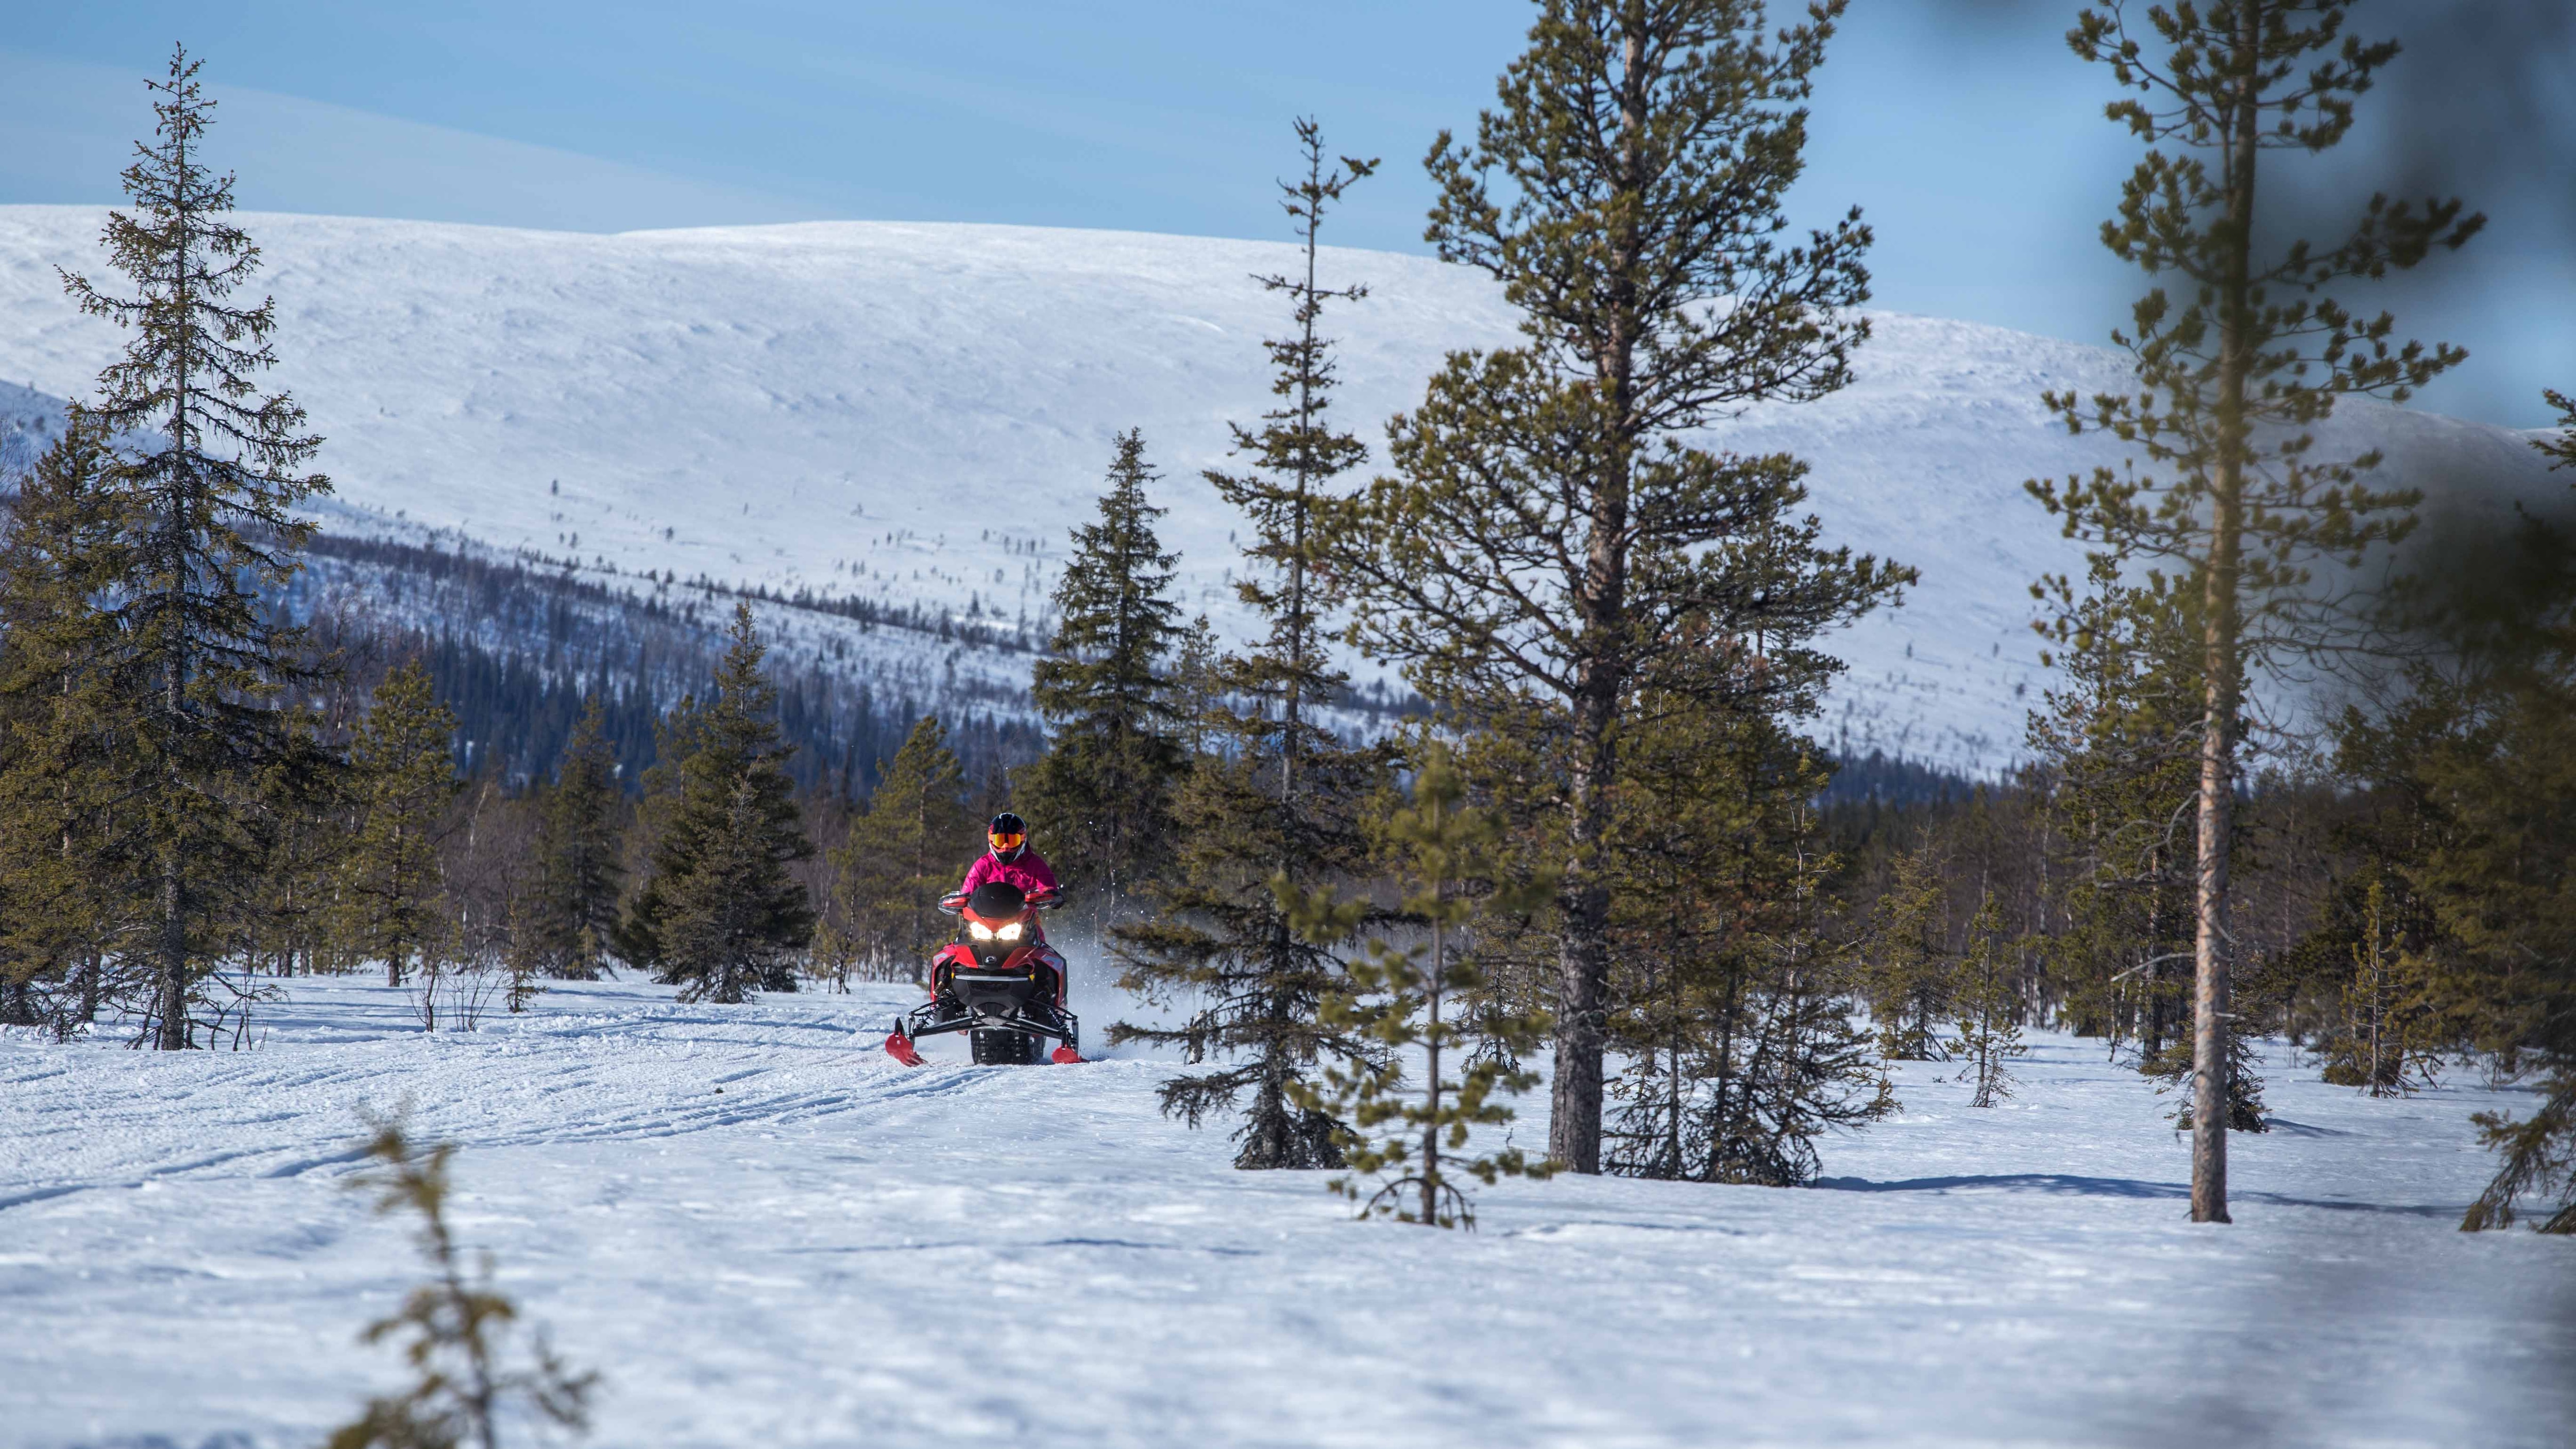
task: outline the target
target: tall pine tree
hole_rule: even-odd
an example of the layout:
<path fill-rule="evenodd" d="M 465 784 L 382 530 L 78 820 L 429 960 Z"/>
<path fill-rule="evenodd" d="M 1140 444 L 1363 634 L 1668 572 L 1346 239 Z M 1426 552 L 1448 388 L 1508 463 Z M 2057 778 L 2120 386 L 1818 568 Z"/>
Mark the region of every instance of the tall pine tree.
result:
<path fill-rule="evenodd" d="M 776 717 L 776 688 L 761 671 L 764 655 L 749 604 L 739 602 L 711 695 L 694 721 L 696 746 L 679 765 L 677 798 L 653 857 L 654 934 L 661 980 L 680 983 L 682 999 L 737 1003 L 759 990 L 786 991 L 796 987 L 792 956 L 810 944 L 815 917 L 804 887 L 788 866 L 813 854 L 785 764 L 795 747 L 783 743 Z"/>
<path fill-rule="evenodd" d="M 196 82 L 199 64 L 175 49 L 165 79 L 152 82 L 157 129 L 122 176 L 132 212 L 111 212 L 103 240 L 111 264 L 131 282 L 133 296 L 110 295 L 76 274 L 62 280 L 82 309 L 131 333 L 122 357 L 102 372 L 92 410 L 116 449 L 105 475 L 128 533 L 119 547 L 120 576 L 103 595 L 90 651 L 99 661 L 97 723 L 118 744 L 100 787 L 119 804 L 93 863 L 118 887 L 151 901 L 140 954 L 154 977 L 150 1040 L 162 1050 L 192 1046 L 191 1009 L 199 984 L 222 957 L 267 853 L 267 823 L 256 801 L 261 772 L 286 746 L 276 687 L 297 674 L 298 634 L 263 605 L 259 590 L 285 583 L 312 529 L 292 511 L 329 484 L 300 470 L 321 444 L 290 397 L 260 391 L 257 378 L 273 364 L 274 302 L 244 308 L 227 302 L 257 268 L 258 250 L 231 221 L 232 178 L 206 168 L 201 143 L 214 106 Z"/>
<path fill-rule="evenodd" d="M 2402 534 L 2413 495 L 2364 483 L 2379 457 L 2319 458 L 2310 431 L 2344 395 L 2380 395 L 2398 401 L 2466 355 L 2453 347 L 2393 342 L 2393 318 L 2359 316 L 2326 293 L 2334 283 L 2416 266 L 2436 247 L 2458 248 L 2483 225 L 2455 200 L 2414 205 L 2374 196 L 2350 234 L 2325 248 L 2300 239 L 2267 246 L 2260 161 L 2266 151 L 2326 151 L 2350 131 L 2356 99 L 2398 51 L 2394 42 L 2366 44 L 2342 30 L 2350 0 L 2211 0 L 2204 6 L 2151 7 L 2135 29 L 2126 2 L 2083 11 L 2068 41 L 2081 58 L 2106 65 L 2125 93 L 2106 113 L 2148 144 L 2102 237 L 2109 250 L 2161 282 L 2134 306 L 2131 328 L 2113 338 L 2134 357 L 2137 393 L 2046 397 L 2070 430 L 2103 430 L 2144 454 L 2148 469 L 2029 485 L 2070 534 L 2101 545 L 2123 562 L 2162 562 L 2200 586 L 2201 717 L 2196 808 L 2193 1221 L 2227 1222 L 2225 1104 L 2231 1091 L 2229 915 L 2236 793 L 2242 788 L 2241 692 L 2251 670 L 2331 643 L 2334 592 L 2312 578 L 2318 560 L 2357 564 L 2370 546 Z"/>
<path fill-rule="evenodd" d="M 1096 522 L 1073 530 L 1074 555 L 1054 594 L 1059 621 L 1048 656 L 1035 665 L 1032 694 L 1052 736 L 1047 754 L 1017 773 L 1012 799 L 1064 877 L 1090 884 L 1090 899 L 1078 907 L 1098 923 L 1114 918 L 1120 904 L 1169 859 L 1172 787 L 1185 762 L 1175 736 L 1176 718 L 1164 665 L 1183 632 L 1170 588 L 1175 555 L 1162 550 L 1152 523 L 1165 512 L 1148 501 L 1147 490 L 1157 477 L 1148 464 L 1140 430 L 1119 435 Z"/>
<path fill-rule="evenodd" d="M 1610 865 L 1603 857 L 1621 771 L 1622 711 L 1649 679 L 1683 692 L 1699 620 L 1748 655 L 1805 653 L 1812 637 L 1888 597 L 1903 571 L 1822 546 L 1814 520 L 1794 520 L 1804 466 L 1788 456 L 1738 457 L 1687 446 L 1685 435 L 1752 402 L 1810 400 L 1842 386 L 1866 325 L 1849 310 L 1866 299 L 1866 231 L 1856 213 L 1801 245 L 1781 246 L 1784 196 L 1802 171 L 1806 97 L 1842 0 L 1816 5 L 1811 22 L 1773 35 L 1756 0 L 1544 0 L 1527 49 L 1508 69 L 1471 145 L 1442 136 L 1427 160 L 1438 193 L 1427 232 L 1443 259 L 1491 274 L 1522 317 L 1519 346 L 1453 354 L 1416 411 L 1392 425 L 1393 478 L 1379 479 L 1330 532 L 1334 565 L 1359 593 L 1358 641 L 1464 717 L 1522 715 L 1532 699 L 1548 707 L 1555 778 L 1558 964 L 1550 1155 L 1575 1172 L 1598 1172 L 1613 939 Z"/>

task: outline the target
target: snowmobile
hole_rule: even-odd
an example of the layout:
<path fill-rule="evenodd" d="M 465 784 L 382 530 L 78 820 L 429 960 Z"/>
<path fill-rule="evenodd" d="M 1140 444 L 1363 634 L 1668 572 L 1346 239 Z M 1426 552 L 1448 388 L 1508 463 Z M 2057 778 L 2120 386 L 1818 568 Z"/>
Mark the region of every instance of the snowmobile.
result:
<path fill-rule="evenodd" d="M 1061 902 L 1060 892 L 1031 897 L 1007 882 L 989 882 L 967 897 L 952 895 L 939 902 L 941 911 L 962 916 L 960 937 L 932 960 L 932 1000 L 900 1016 L 884 1043 L 887 1053 L 910 1067 L 924 1064 L 915 1042 L 929 1036 L 968 1031 L 974 1063 L 1017 1065 L 1035 1063 L 1041 1039 L 1058 1041 L 1048 1059 L 1061 1065 L 1080 1062 L 1077 1018 L 1057 1001 L 1060 985 L 1037 927 L 1038 913 Z"/>

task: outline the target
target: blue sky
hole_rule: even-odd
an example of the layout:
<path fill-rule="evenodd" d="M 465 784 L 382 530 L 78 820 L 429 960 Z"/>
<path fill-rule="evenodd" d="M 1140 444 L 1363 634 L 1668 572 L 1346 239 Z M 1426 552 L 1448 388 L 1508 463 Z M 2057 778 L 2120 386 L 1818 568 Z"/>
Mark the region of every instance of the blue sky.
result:
<path fill-rule="evenodd" d="M 1254 237 L 1285 235 L 1268 182 L 1290 163 L 1289 118 L 1314 113 L 1337 148 L 1386 159 L 1331 232 L 1343 244 L 1418 251 L 1426 188 L 1418 160 L 1440 127 L 1468 128 L 1526 29 L 1527 8 L 1507 0 L 1257 3 L 785 0 L 363 4 L 348 0 L 122 0 L 28 10 L 0 31 L 0 202 L 111 202 L 127 143 L 149 123 L 139 82 L 184 37 L 225 105 L 215 139 L 249 207 L 599 230 L 849 217 L 1007 222 Z M 2072 58 L 2061 40 L 2075 6 L 2034 0 L 1856 0 L 1821 82 L 1798 221 L 1820 223 L 1857 202 L 1878 229 L 1876 304 L 2101 341 L 2139 287 L 2094 240 L 2135 146 L 2099 116 L 2108 78 Z M 2429 275 L 2352 299 L 2394 308 L 2409 334 L 2469 345 L 2473 361 L 2426 396 L 2426 406 L 2524 427 L 2548 422 L 2538 389 L 2576 384 L 2576 30 L 2557 0 L 2387 0 L 2359 6 L 2358 29 L 2405 34 L 2411 50 L 2343 154 L 2280 173 L 2281 183 L 2355 204 L 2375 186 L 2428 176 L 2494 217 L 2491 233 Z"/>

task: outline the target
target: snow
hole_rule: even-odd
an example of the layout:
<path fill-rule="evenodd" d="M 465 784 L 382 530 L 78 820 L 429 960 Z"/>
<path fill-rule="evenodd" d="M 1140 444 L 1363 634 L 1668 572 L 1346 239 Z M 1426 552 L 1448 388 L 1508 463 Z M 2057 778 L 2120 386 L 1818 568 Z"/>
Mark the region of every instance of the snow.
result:
<path fill-rule="evenodd" d="M 1272 403 L 1261 339 L 1282 329 L 1284 309 L 1251 278 L 1291 268 L 1287 244 L 998 226 L 838 223 L 602 235 L 247 213 L 279 310 L 277 379 L 310 410 L 339 499 L 322 514 L 330 528 L 533 551 L 627 581 L 646 571 L 1034 618 L 1063 560 L 1066 530 L 1090 516 L 1115 431 L 1140 426 L 1162 471 L 1163 540 L 1181 551 L 1187 607 L 1235 629 L 1233 518 L 1196 474 L 1225 460 L 1228 420 L 1251 422 Z M 1813 504 L 1836 539 L 1919 566 L 1924 580 L 1902 609 L 1864 621 L 1836 645 L 1853 666 L 1821 726 L 1835 742 L 1983 772 L 2013 760 L 2040 681 L 2027 585 L 2077 559 L 2021 485 L 2120 461 L 2100 439 L 2069 439 L 2039 406 L 2043 388 L 2119 389 L 2123 360 L 2101 349 L 1942 319 L 1879 313 L 1852 388 L 1812 407 L 1763 407 L 1712 432 L 1717 446 L 1794 452 L 1812 463 Z M 1450 349 L 1511 341 L 1511 316 L 1482 277 L 1420 257 L 1334 249 L 1323 260 L 1329 285 L 1369 284 L 1370 298 L 1330 314 L 1344 376 L 1340 420 L 1373 444 Z M 96 248 L 103 208 L 0 206 L 0 377 L 57 397 L 84 396 L 119 337 L 63 298 L 56 265 L 107 279 Z M 2555 497 L 2519 434 L 2369 405 L 2346 410 L 2334 447 L 2390 446 L 2389 480 L 2441 483 L 2464 472 Z"/>
<path fill-rule="evenodd" d="M 908 987 L 768 997 L 746 1007 L 684 1006 L 647 984 L 560 984 L 527 1015 L 425 1036 L 399 993 L 356 979 L 301 980 L 256 1018 L 242 1050 L 160 1055 L 0 1033 L 0 1444 L 303 1446 L 399 1379 L 393 1352 L 354 1341 L 419 1278 L 407 1230 L 349 1192 L 360 1106 L 410 1104 L 418 1129 L 458 1141 L 456 1226 L 571 1361 L 604 1372 L 596 1442 L 608 1445 L 2107 1445 L 2558 1445 L 2576 1404 L 2576 1244 L 2523 1232 L 2460 1235 L 2456 1217 L 2489 1170 L 2466 1113 L 2528 1100 L 2463 1080 L 2399 1101 L 2329 1087 L 2272 1051 L 2273 1132 L 2234 1139 L 2235 1225 L 2186 1224 L 2187 1157 L 2150 1088 L 2085 1041 L 2042 1035 L 2011 1104 L 1978 1112 L 1939 1066 L 1904 1068 L 1902 1117 L 1828 1145 L 1823 1187 L 1783 1190 L 1569 1178 L 1483 1190 L 1473 1235 L 1351 1221 L 1319 1173 L 1237 1173 L 1223 1123 L 1195 1133 L 1158 1115 L 1152 1090 L 1170 1064 L 1130 1056 L 1077 1067 L 973 1068 L 944 1040 L 925 1069 L 898 1068 L 877 1047 Z M 1096 1040 L 1121 1006 L 1095 989 L 1079 1006 Z M 1542 1096 L 1516 1131 L 1543 1141 Z"/>

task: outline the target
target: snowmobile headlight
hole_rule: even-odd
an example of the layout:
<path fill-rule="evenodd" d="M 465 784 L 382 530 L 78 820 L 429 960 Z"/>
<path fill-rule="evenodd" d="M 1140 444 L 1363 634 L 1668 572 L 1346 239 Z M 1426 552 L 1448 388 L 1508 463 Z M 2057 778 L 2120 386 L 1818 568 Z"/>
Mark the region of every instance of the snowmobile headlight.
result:
<path fill-rule="evenodd" d="M 994 938 L 995 932 L 980 921 L 970 921 L 968 925 L 970 934 L 975 940 L 989 940 Z"/>
<path fill-rule="evenodd" d="M 1023 935 L 1023 922 L 1015 921 L 992 932 L 995 938 L 1006 941 L 1016 941 Z"/>

